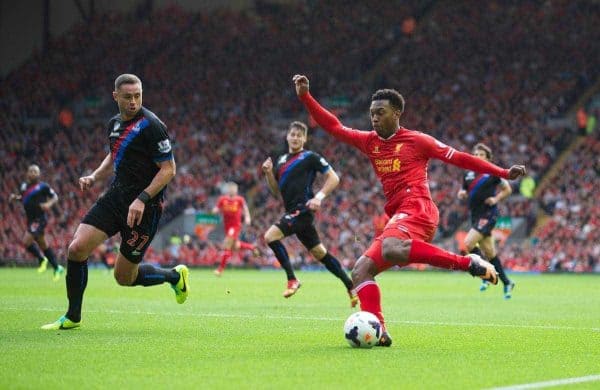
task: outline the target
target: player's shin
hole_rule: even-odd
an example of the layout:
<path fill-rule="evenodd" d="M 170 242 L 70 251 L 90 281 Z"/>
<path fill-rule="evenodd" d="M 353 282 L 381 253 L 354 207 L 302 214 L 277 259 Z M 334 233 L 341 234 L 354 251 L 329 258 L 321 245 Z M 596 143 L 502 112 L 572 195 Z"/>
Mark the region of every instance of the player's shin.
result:
<path fill-rule="evenodd" d="M 221 255 L 220 262 L 218 269 L 218 270 L 223 271 L 225 268 L 229 259 L 231 258 L 232 254 L 232 250 L 228 249 L 223 250 L 223 251 Z"/>
<path fill-rule="evenodd" d="M 295 280 L 296 278 L 289 257 L 288 253 L 286 249 L 282 243 L 278 240 L 267 243 L 268 245 L 273 251 L 282 268 L 284 269 L 287 275 L 287 280 Z"/>
<path fill-rule="evenodd" d="M 347 290 L 352 289 L 353 285 L 351 280 L 343 269 L 339 261 L 329 253 L 325 253 L 327 254 L 319 261 L 327 268 L 327 270 L 339 278 L 344 284 Z"/>
<path fill-rule="evenodd" d="M 40 250 L 35 244 L 32 244 L 28 246 L 27 245 L 26 250 L 30 253 L 41 262 L 44 258 L 44 256 Z"/>
<path fill-rule="evenodd" d="M 58 267 L 58 263 L 57 263 L 55 255 L 52 249 L 50 248 L 46 248 L 48 249 L 44 250 L 44 254 L 47 259 L 54 269 L 57 269 Z"/>
<path fill-rule="evenodd" d="M 67 265 L 66 285 L 69 304 L 68 310 L 66 315 L 68 319 L 74 322 L 80 322 L 83 297 L 84 292 L 87 285 L 88 277 L 88 269 L 87 260 L 80 262 L 78 261 L 68 260 Z"/>
<path fill-rule="evenodd" d="M 379 320 L 384 330 L 385 330 L 385 324 L 381 306 L 381 295 L 380 290 L 377 284 L 374 280 L 368 280 L 359 284 L 354 288 L 359 297 L 361 310 L 369 312 L 374 314 Z"/>
<path fill-rule="evenodd" d="M 139 285 L 144 286 L 150 286 L 162 284 L 166 282 L 173 284 L 177 283 L 180 277 L 178 273 L 172 269 L 164 269 L 156 267 L 150 264 L 141 264 L 138 268 L 138 273 L 136 279 L 133 284 L 133 286 Z"/>

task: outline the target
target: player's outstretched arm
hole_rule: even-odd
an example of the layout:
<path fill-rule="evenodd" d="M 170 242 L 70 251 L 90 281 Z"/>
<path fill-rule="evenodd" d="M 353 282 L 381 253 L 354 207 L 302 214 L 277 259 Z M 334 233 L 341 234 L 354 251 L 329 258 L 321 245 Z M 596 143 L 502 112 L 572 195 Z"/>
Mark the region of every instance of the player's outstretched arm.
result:
<path fill-rule="evenodd" d="M 505 169 L 468 153 L 460 152 L 455 150 L 449 157 L 444 156 L 442 160 L 461 168 L 474 171 L 478 173 L 487 173 L 501 178 L 513 180 L 518 178 L 526 172 L 524 165 L 516 165 L 509 169 Z"/>
<path fill-rule="evenodd" d="M 298 97 L 304 104 L 310 114 L 319 125 L 319 126 L 339 140 L 357 147 L 361 149 L 360 145 L 362 145 L 366 137 L 368 137 L 367 133 L 351 129 L 344 127 L 340 120 L 333 114 L 320 105 L 312 96 L 309 91 L 309 81 L 307 77 L 303 75 L 294 75 L 293 79 Z"/>
<path fill-rule="evenodd" d="M 428 135 L 422 134 L 416 138 L 421 151 L 425 153 L 428 158 L 435 158 L 466 170 L 471 170 L 478 173 L 489 174 L 506 179 L 513 180 L 523 176 L 526 172 L 525 166 L 521 165 L 514 165 L 509 169 L 505 169 L 483 159 L 476 157 L 471 154 L 459 151 L 443 143 Z"/>

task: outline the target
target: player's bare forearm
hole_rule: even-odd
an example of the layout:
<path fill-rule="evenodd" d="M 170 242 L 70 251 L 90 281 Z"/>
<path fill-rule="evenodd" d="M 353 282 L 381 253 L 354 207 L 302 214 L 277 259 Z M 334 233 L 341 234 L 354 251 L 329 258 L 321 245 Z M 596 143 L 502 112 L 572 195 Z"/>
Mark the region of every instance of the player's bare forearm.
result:
<path fill-rule="evenodd" d="M 339 183 L 339 178 L 333 169 L 330 168 L 326 173 L 327 177 L 323 186 L 320 191 L 317 192 L 312 199 L 309 199 L 306 204 L 310 210 L 316 211 L 320 209 L 323 199 L 332 192 Z"/>
<path fill-rule="evenodd" d="M 503 179 L 502 179 L 500 187 L 502 187 L 501 188 L 500 192 L 496 195 L 496 197 L 498 201 L 499 202 L 509 197 L 512 193 L 512 189 L 509 182 Z"/>
<path fill-rule="evenodd" d="M 113 171 L 112 168 L 113 161 L 112 159 L 112 155 L 109 153 L 105 158 L 100 165 L 92 174 L 94 181 L 101 181 L 105 179 L 111 175 Z"/>
<path fill-rule="evenodd" d="M 337 187 L 340 181 L 339 177 L 336 172 L 332 169 L 329 169 L 326 174 L 327 176 L 326 180 L 320 192 L 327 196 Z"/>
<path fill-rule="evenodd" d="M 172 158 L 171 160 L 165 161 L 158 164 L 160 169 L 154 177 L 152 181 L 144 190 L 152 198 L 157 194 L 175 177 L 176 171 L 176 166 L 175 162 Z"/>
<path fill-rule="evenodd" d="M 267 183 L 267 185 L 271 193 L 275 196 L 279 196 L 281 194 L 280 193 L 277 182 L 274 177 L 272 173 L 273 172 L 269 172 L 265 173 L 265 179 Z"/>
<path fill-rule="evenodd" d="M 54 194 L 51 199 L 50 199 L 46 202 L 47 208 L 50 208 L 55 205 L 58 201 L 59 200 L 58 195 Z"/>

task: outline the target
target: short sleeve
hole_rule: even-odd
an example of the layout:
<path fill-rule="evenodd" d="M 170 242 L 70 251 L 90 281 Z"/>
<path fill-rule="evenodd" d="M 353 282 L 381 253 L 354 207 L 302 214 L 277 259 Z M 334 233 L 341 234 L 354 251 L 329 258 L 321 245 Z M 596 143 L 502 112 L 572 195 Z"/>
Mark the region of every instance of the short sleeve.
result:
<path fill-rule="evenodd" d="M 324 173 L 328 171 L 328 170 L 332 168 L 325 158 L 317 153 L 312 152 L 311 155 L 312 163 L 312 167 L 317 171 L 323 174 Z"/>
<path fill-rule="evenodd" d="M 156 121 L 152 121 L 146 130 L 145 134 L 153 161 L 157 163 L 170 160 L 173 158 L 172 148 L 170 140 L 168 136 L 166 127 L 162 122 Z"/>

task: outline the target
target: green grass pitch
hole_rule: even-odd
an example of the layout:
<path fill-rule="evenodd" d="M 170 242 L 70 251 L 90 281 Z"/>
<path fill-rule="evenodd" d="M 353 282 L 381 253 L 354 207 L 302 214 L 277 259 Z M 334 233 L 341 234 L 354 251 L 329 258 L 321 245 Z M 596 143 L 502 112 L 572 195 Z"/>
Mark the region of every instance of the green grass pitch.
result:
<path fill-rule="evenodd" d="M 218 279 L 208 270 L 191 269 L 191 293 L 187 303 L 177 306 L 172 290 L 167 286 L 125 288 L 118 286 L 107 270 L 90 269 L 81 329 L 66 331 L 41 331 L 39 327 L 58 318 L 66 309 L 65 281 L 51 282 L 51 271 L 39 276 L 34 269 L 1 269 L 0 274 L 0 389 L 114 388 L 271 389 L 317 388 L 321 389 L 488 388 L 598 375 L 600 371 L 600 276 L 589 275 L 512 275 L 517 284 L 512 300 L 504 301 L 499 285 L 479 293 L 479 281 L 461 272 L 386 272 L 378 278 L 383 293 L 383 308 L 394 343 L 391 348 L 351 349 L 343 338 L 343 323 L 351 312 L 342 283 L 326 272 L 298 272 L 304 285 L 294 297 L 283 299 L 284 272 L 228 270 Z M 567 387 L 572 388 L 600 388 L 600 379 Z"/>

